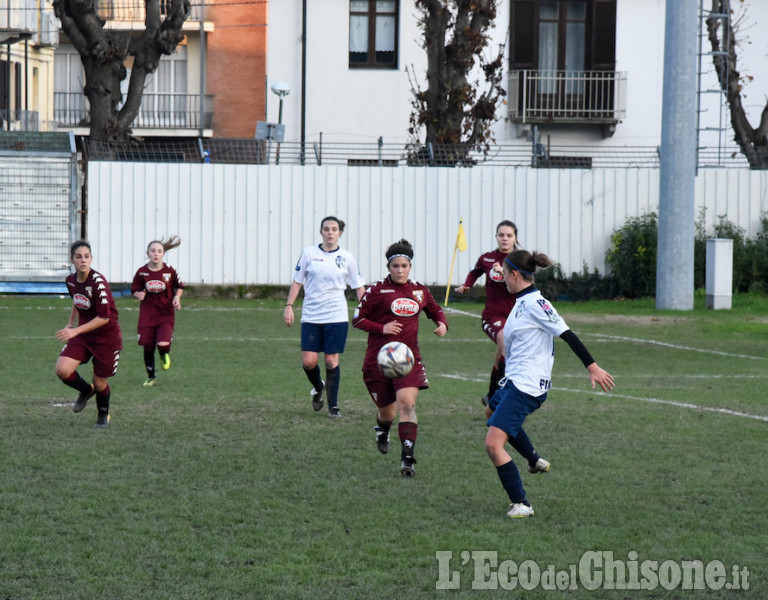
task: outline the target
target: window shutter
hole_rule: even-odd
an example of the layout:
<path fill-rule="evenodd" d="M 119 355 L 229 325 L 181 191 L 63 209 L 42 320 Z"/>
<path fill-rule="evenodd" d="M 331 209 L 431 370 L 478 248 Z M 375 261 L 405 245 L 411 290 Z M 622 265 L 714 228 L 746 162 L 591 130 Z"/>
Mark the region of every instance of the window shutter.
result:
<path fill-rule="evenodd" d="M 598 71 L 615 71 L 616 20 L 616 0 L 594 0 L 592 20 L 592 69 Z"/>
<path fill-rule="evenodd" d="M 511 36 L 510 69 L 532 69 L 536 67 L 537 25 L 537 3 L 533 0 L 513 0 L 511 8 Z"/>

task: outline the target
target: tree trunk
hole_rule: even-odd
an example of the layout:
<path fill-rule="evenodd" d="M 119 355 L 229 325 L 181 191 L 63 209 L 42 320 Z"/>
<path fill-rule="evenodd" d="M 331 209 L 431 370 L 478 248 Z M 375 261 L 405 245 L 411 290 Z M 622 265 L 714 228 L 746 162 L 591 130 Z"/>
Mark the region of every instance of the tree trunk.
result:
<path fill-rule="evenodd" d="M 768 169 L 768 103 L 762 112 L 759 126 L 755 128 L 750 124 L 742 103 L 741 90 L 741 75 L 737 69 L 736 34 L 731 18 L 725 19 L 710 16 L 706 21 L 709 41 L 713 52 L 713 61 L 720 86 L 724 93 L 729 107 L 730 119 L 735 141 L 752 169 Z M 715 14 L 732 15 L 730 0 L 712 0 L 711 12 Z M 723 36 L 722 43 L 719 35 Z M 725 55 L 719 53 L 725 51 Z"/>
<path fill-rule="evenodd" d="M 190 9 L 190 0 L 171 0 L 168 4 L 167 16 L 162 20 L 159 0 L 145 0 L 146 10 L 145 29 L 136 37 L 127 32 L 104 29 L 104 20 L 98 15 L 98 3 L 94 0 L 54 0 L 54 11 L 62 24 L 62 28 L 80 55 L 85 71 L 85 82 L 84 93 L 88 99 L 90 107 L 90 139 L 97 141 L 126 141 L 131 133 L 131 126 L 140 109 L 146 77 L 155 71 L 162 54 L 171 54 L 182 39 L 181 29 Z M 129 56 L 134 57 L 127 97 L 122 105 L 121 83 L 127 76 L 126 61 Z"/>

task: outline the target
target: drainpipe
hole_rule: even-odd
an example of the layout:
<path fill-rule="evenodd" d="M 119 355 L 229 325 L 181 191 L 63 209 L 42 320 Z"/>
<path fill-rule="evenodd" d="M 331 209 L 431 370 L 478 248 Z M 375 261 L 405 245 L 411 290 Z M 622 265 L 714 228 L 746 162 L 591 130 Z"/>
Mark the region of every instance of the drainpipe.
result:
<path fill-rule="evenodd" d="M 306 136 L 305 132 L 306 110 L 306 71 L 307 39 L 307 0 L 302 0 L 302 49 L 301 82 L 301 108 L 300 131 L 300 139 L 301 143 L 300 160 L 301 165 L 305 165 L 305 140 Z"/>
<path fill-rule="evenodd" d="M 200 5 L 201 14 L 200 15 L 200 95 L 199 100 L 200 104 L 199 111 L 199 117 L 200 137 L 202 138 L 204 134 L 205 101 L 206 79 L 206 46 L 204 25 L 205 19 L 205 0 L 201 0 Z"/>

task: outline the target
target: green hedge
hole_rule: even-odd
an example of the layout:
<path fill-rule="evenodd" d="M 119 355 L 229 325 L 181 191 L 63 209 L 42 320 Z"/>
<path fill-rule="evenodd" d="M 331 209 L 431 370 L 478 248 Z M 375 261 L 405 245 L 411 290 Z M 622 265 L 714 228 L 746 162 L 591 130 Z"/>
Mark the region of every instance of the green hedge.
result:
<path fill-rule="evenodd" d="M 568 277 L 562 271 L 559 265 L 538 273 L 536 278 L 537 286 L 546 297 L 576 301 L 589 299 L 634 298 L 655 296 L 658 228 L 658 217 L 654 212 L 638 217 L 628 218 L 623 226 L 612 234 L 611 247 L 606 254 L 607 274 L 601 276 L 596 269 L 590 273 L 585 265 L 581 273 L 573 273 Z M 700 213 L 695 226 L 694 255 L 694 288 L 705 287 L 706 265 L 706 240 L 710 238 L 727 238 L 733 240 L 733 293 L 752 292 L 768 293 L 768 213 L 761 218 L 761 231 L 752 239 L 746 238 L 744 230 L 721 216 L 710 232 L 706 231 L 704 225 L 704 214 Z"/>

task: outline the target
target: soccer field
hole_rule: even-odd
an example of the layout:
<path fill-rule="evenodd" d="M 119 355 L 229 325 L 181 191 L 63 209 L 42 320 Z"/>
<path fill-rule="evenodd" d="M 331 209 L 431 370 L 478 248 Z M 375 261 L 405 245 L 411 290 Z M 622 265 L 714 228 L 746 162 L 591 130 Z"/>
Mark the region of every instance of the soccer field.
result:
<path fill-rule="evenodd" d="M 516 520 L 505 519 L 508 501 L 482 445 L 486 429 L 479 398 L 485 393 L 494 347 L 479 329 L 480 303 L 449 304 L 447 337 L 432 336 L 432 323 L 422 319 L 420 343 L 431 387 L 418 395 L 417 477 L 401 479 L 396 427 L 388 456 L 377 453 L 373 431 L 375 409 L 360 378 L 366 336 L 352 328 L 341 364 L 340 421 L 311 410 L 308 383 L 300 368 L 299 326 L 284 327 L 281 301 L 196 299 L 190 293 L 178 315 L 170 371 L 159 371 L 157 387 L 146 389 L 141 351 L 135 341 L 138 306 L 132 298 L 118 298 L 124 345 L 118 375 L 111 380 L 113 422 L 109 430 L 95 430 L 95 402 L 77 415 L 71 409 L 76 393 L 56 379 L 53 367 L 61 347 L 52 334 L 66 324 L 72 301 L 60 298 L 0 297 L 3 384 L 0 489 L 0 599 L 150 599 L 587 598 L 767 598 L 768 461 L 764 458 L 768 428 L 768 297 L 736 296 L 732 311 L 706 311 L 698 295 L 694 312 L 654 311 L 652 301 L 556 304 L 560 313 L 617 383 L 611 395 L 592 390 L 584 367 L 564 342 L 557 342 L 553 387 L 544 405 L 525 426 L 539 453 L 553 464 L 548 474 L 529 475 L 516 454 L 535 517 Z M 79 371 L 90 380 L 89 364 Z"/>

